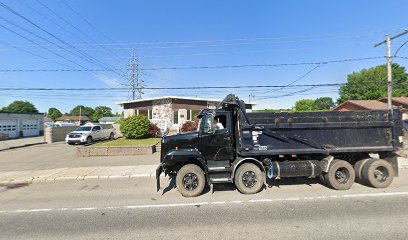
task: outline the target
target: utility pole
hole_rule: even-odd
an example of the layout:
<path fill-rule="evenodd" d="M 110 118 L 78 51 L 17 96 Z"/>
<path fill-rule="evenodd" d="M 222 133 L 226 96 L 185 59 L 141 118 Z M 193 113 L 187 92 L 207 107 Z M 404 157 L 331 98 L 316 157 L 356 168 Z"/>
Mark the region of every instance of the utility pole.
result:
<path fill-rule="evenodd" d="M 391 46 L 391 41 L 399 37 L 408 33 L 408 30 L 405 30 L 405 31 L 396 35 L 392 37 L 388 34 L 386 40 L 383 41 L 374 45 L 374 47 L 377 47 L 381 45 L 386 43 L 387 45 L 387 101 L 388 109 L 390 110 L 391 116 L 393 115 L 392 100 L 392 93 L 393 89 L 392 82 L 393 84 L 392 73 L 392 65 Z"/>
<path fill-rule="evenodd" d="M 132 100 L 139 99 L 143 98 L 142 97 L 142 81 L 140 81 L 139 76 L 139 63 L 136 56 L 136 52 L 133 48 L 131 60 L 129 64 L 129 83 L 132 94 Z"/>
<path fill-rule="evenodd" d="M 79 127 L 81 124 L 81 118 L 82 112 L 81 111 L 81 107 L 80 105 L 79 114 Z"/>

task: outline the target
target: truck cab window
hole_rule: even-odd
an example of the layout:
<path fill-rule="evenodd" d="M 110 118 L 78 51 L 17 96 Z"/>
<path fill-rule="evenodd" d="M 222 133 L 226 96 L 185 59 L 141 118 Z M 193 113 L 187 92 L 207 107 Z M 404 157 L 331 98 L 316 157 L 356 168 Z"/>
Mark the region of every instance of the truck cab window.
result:
<path fill-rule="evenodd" d="M 211 117 L 207 115 L 207 117 L 206 115 L 203 119 L 203 127 L 202 129 L 204 133 L 207 133 L 211 131 L 212 127 Z"/>
<path fill-rule="evenodd" d="M 226 115 L 218 115 L 214 117 L 214 127 L 216 130 L 220 130 L 225 129 L 227 128 L 227 124 Z"/>

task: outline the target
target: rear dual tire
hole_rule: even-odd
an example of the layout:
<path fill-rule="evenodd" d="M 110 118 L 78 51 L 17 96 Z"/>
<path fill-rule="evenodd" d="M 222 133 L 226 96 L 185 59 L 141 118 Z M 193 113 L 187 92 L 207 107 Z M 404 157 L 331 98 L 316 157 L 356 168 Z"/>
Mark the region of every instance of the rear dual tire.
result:
<path fill-rule="evenodd" d="M 389 186 L 392 182 L 395 174 L 392 165 L 388 161 L 381 159 L 365 159 L 357 162 L 354 167 L 355 168 L 356 176 L 358 176 L 358 182 L 365 185 L 376 188 L 385 188 Z"/>
<path fill-rule="evenodd" d="M 343 160 L 340 160 L 336 159 L 331 162 L 328 172 L 321 175 L 320 180 L 325 185 L 331 188 L 338 190 L 346 190 L 350 189 L 353 184 L 355 180 L 355 172 L 351 164 Z"/>

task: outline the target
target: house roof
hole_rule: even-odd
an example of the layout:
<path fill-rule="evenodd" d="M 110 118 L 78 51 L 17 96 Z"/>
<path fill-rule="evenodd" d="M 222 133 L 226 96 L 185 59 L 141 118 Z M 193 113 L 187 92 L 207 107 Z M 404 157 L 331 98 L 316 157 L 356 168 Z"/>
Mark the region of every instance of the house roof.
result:
<path fill-rule="evenodd" d="M 70 116 L 64 115 L 56 119 L 56 121 L 79 121 L 81 118 L 81 121 L 89 121 L 90 119 L 89 117 L 85 116 Z"/>
<path fill-rule="evenodd" d="M 179 99 L 188 100 L 205 101 L 220 102 L 223 100 L 217 99 L 213 99 L 195 98 L 188 97 L 172 96 L 164 96 L 162 97 L 158 97 L 141 99 L 126 101 L 118 102 L 115 104 L 121 105 L 129 103 L 133 103 L 149 101 L 164 99 Z M 245 103 L 247 104 L 256 105 L 256 103 Z"/>
<path fill-rule="evenodd" d="M 103 117 L 98 120 L 100 122 L 114 122 L 120 120 L 120 117 Z"/>
<path fill-rule="evenodd" d="M 366 110 L 382 110 L 387 109 L 387 104 L 377 100 L 347 100 L 338 106 L 333 109 L 333 111 L 335 111 L 339 109 L 348 104 L 351 104 L 362 108 Z"/>
<path fill-rule="evenodd" d="M 396 103 L 406 106 L 408 106 L 408 97 L 393 97 L 392 100 L 393 103 L 394 101 L 394 105 Z M 379 100 L 382 102 L 387 102 L 387 97 L 384 97 Z"/>

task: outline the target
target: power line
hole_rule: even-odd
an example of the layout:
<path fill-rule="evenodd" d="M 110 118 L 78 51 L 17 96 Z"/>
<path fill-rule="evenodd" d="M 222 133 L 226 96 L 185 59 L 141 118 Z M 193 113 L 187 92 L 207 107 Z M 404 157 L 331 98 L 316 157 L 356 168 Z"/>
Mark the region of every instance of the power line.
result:
<path fill-rule="evenodd" d="M 291 63 L 269 64 L 252 64 L 230 65 L 226 65 L 204 66 L 199 66 L 177 67 L 163 67 L 143 68 L 139 68 L 139 70 L 151 71 L 160 70 L 177 70 L 200 69 L 211 69 L 234 68 L 257 67 L 274 67 L 289 66 L 312 65 L 319 65 L 335 63 L 350 62 L 356 61 L 371 60 L 377 59 L 384 58 L 383 56 L 378 56 L 376 57 L 354 58 L 350 59 L 332 60 L 328 61 L 316 62 L 307 62 Z M 85 71 L 96 71 L 94 72 L 103 71 L 109 71 L 118 70 L 121 68 L 116 68 L 112 69 L 0 69 L 0 72 L 37 72 L 35 71 L 42 72 L 59 72 L 70 71 L 74 72 Z"/>
<path fill-rule="evenodd" d="M 95 40 L 86 33 L 79 28 L 74 25 L 52 9 L 45 4 L 43 3 L 39 0 L 35 0 L 35 1 L 50 12 L 59 19 L 68 25 L 89 40 L 94 43 L 98 43 Z M 80 37 L 67 30 L 66 28 L 62 27 L 63 30 L 68 32 L 76 36 L 83 42 L 87 44 L 87 42 L 85 41 Z M 62 2 L 65 6 L 77 15 L 79 15 L 78 13 L 74 11 L 71 7 L 69 7 L 66 3 Z M 114 54 L 113 55 L 118 61 L 118 56 L 114 53 L 108 49 L 109 52 Z M 95 49 L 99 51 L 103 50 L 102 49 L 95 47 L 97 46 L 91 45 Z M 53 23 L 59 26 L 54 20 Z M 110 68 L 111 66 L 107 64 Z M 46 16 L 41 15 L 44 17 Z"/>
<path fill-rule="evenodd" d="M 64 5 L 80 18 L 92 28 L 101 35 L 115 44 L 115 40 L 114 40 L 110 37 L 101 31 L 94 25 L 84 17 L 80 14 L 68 4 L 65 1 L 61 0 L 59 1 Z"/>
<path fill-rule="evenodd" d="M 297 82 L 303 79 L 313 72 L 314 71 L 321 67 L 321 64 L 320 64 L 316 66 L 311 69 L 301 76 L 295 80 L 284 86 L 278 89 L 279 90 L 280 90 L 287 87 L 292 85 Z M 263 97 L 265 98 L 261 98 L 260 100 L 272 98 L 275 98 L 273 97 Z M 267 93 L 269 92 L 264 92 Z"/>
<path fill-rule="evenodd" d="M 248 85 L 246 86 L 204 86 L 182 87 L 143 87 L 143 89 L 154 90 L 178 90 L 183 89 L 187 90 L 192 89 L 229 89 L 252 88 L 279 88 L 287 86 L 285 85 Z M 128 90 L 128 88 L 0 88 L 0 91 L 101 91 L 108 90 L 106 91 L 119 90 Z M 346 83 L 333 83 L 331 84 L 309 84 L 295 85 L 291 85 L 291 87 L 319 87 L 336 86 L 340 86 Z M 140 88 L 135 88 L 138 89 Z"/>
<path fill-rule="evenodd" d="M 113 46 L 136 45 L 163 45 L 184 44 L 195 44 L 206 43 L 229 42 L 237 42 L 258 41 L 279 40 L 292 39 L 294 40 L 290 42 L 299 42 L 299 39 L 309 39 L 313 40 L 330 38 L 328 39 L 337 38 L 342 38 L 347 37 L 360 38 L 370 36 L 377 36 L 372 34 L 378 34 L 383 33 L 390 30 L 379 30 L 379 31 L 351 33 L 325 34 L 327 35 L 309 35 L 286 37 L 269 37 L 247 38 L 224 39 L 202 40 L 176 41 L 152 42 L 137 42 L 115 43 L 107 43 L 87 44 L 83 45 L 86 46 L 92 45 L 101 46 Z M 397 28 L 395 29 L 390 29 L 393 31 L 398 31 L 403 29 Z M 106 37 L 113 42 L 114 41 L 108 37 Z M 281 41 L 276 43 L 282 43 Z M 64 2 L 63 0 L 59 1 Z"/>
<path fill-rule="evenodd" d="M 78 56 L 82 59 L 90 62 L 105 68 L 102 64 L 99 64 L 92 59 L 92 57 L 85 53 L 79 50 L 75 47 L 60 38 L 54 34 L 43 28 L 18 12 L 11 8 L 7 5 L 0 1 L 0 6 L 22 19 L 29 23 L 38 29 L 44 32 L 58 41 L 69 47 L 74 48 L 76 52 L 77 52 L 83 56 Z M 122 77 L 122 75 L 114 70 L 115 73 Z M 61 46 L 54 44 L 56 43 L 50 42 L 53 44 L 59 47 Z"/>

